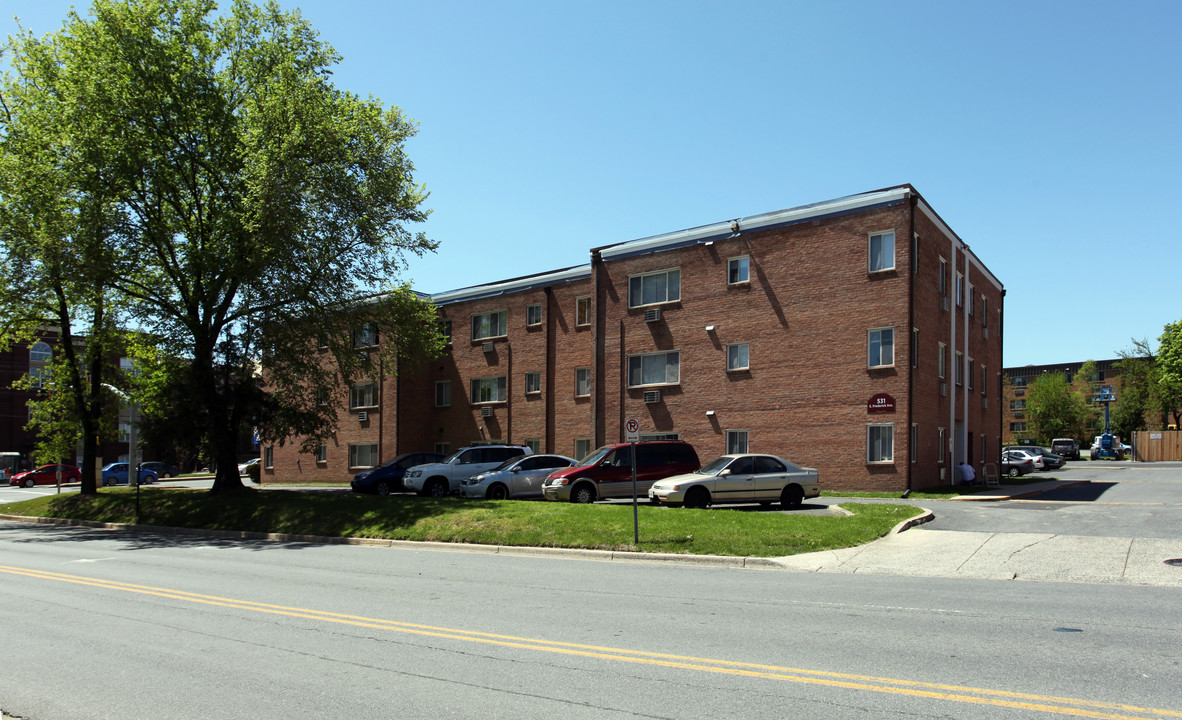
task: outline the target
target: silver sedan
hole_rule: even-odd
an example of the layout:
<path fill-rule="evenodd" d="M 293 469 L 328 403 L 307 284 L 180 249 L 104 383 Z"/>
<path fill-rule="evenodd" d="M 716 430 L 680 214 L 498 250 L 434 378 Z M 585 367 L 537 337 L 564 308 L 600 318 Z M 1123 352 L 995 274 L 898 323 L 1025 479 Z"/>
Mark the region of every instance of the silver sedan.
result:
<path fill-rule="evenodd" d="M 577 461 L 571 457 L 549 454 L 516 457 L 492 469 L 463 480 L 460 487 L 460 495 L 467 498 L 481 498 L 498 500 L 523 497 L 542 496 L 542 484 L 548 475 L 556 469 L 574 466 Z"/>
<path fill-rule="evenodd" d="M 798 507 L 806 497 L 811 498 L 819 496 L 820 492 L 817 470 L 798 466 L 777 456 L 761 454 L 732 454 L 719 457 L 693 472 L 656 481 L 650 488 L 649 497 L 652 502 L 691 507 L 706 507 L 713 504 L 758 502 L 764 505 L 779 501 L 783 507 Z"/>

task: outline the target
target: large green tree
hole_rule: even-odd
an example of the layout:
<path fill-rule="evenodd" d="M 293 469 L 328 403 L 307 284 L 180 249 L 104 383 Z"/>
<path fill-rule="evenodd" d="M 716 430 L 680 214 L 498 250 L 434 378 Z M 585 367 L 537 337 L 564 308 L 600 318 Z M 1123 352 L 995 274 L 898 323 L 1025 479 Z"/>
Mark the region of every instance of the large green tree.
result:
<path fill-rule="evenodd" d="M 1087 422 L 1090 412 L 1085 398 L 1081 392 L 1073 390 L 1062 373 L 1043 373 L 1027 386 L 1025 413 L 1030 427 L 1040 443 L 1046 445 L 1055 437 L 1077 437 Z"/>
<path fill-rule="evenodd" d="M 1163 423 L 1171 421 L 1176 426 L 1182 427 L 1182 321 L 1165 325 L 1163 333 L 1159 338 L 1158 361 L 1159 372 L 1157 401 L 1163 418 Z"/>
<path fill-rule="evenodd" d="M 401 359 L 432 354 L 442 347 L 431 307 L 398 281 L 408 258 L 435 248 L 431 240 L 407 226 L 426 220 L 424 189 L 412 181 L 413 167 L 403 147 L 416 128 L 399 110 L 336 88 L 330 78 L 339 57 L 298 14 L 237 0 L 218 18 L 213 0 L 96 0 L 88 18 L 73 12 L 51 42 L 58 76 L 39 91 L 60 98 L 54 109 L 61 145 L 75 148 L 90 176 L 66 175 L 72 190 L 114 207 L 103 225 L 110 252 L 102 264 L 106 280 L 126 304 L 129 321 L 155 344 L 154 353 L 139 352 L 144 371 L 158 376 L 145 384 L 149 407 L 171 396 L 170 408 L 205 445 L 217 464 L 214 493 L 241 489 L 235 444 L 245 426 L 261 425 L 272 439 L 324 436 L 336 417 L 319 399 L 341 393 L 352 377 L 388 372 Z M 383 352 L 357 352 L 348 329 L 366 324 L 381 328 Z M 320 332 L 325 352 L 314 352 Z"/>

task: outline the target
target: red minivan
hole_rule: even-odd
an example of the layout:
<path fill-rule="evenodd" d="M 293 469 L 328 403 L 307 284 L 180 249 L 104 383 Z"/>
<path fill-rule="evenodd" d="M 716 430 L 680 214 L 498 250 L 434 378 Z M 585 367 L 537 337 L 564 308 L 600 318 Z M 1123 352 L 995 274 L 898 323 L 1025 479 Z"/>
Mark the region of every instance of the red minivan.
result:
<path fill-rule="evenodd" d="M 589 503 L 601 498 L 631 498 L 633 493 L 632 476 L 632 443 L 621 443 L 601 447 L 572 467 L 558 470 L 548 476 L 543 485 L 543 496 L 549 500 Z M 700 467 L 700 461 L 692 445 L 683 441 L 649 441 L 636 443 L 638 461 L 636 471 L 636 490 L 638 497 L 646 497 L 649 486 L 655 481 L 678 474 L 692 472 Z"/>

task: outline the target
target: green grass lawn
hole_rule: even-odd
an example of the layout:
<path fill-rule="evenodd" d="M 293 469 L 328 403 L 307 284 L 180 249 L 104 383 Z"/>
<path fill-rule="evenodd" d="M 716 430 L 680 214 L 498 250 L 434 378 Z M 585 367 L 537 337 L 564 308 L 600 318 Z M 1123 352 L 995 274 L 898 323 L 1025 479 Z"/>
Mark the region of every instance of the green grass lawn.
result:
<path fill-rule="evenodd" d="M 142 488 L 139 525 L 311 535 L 524 546 L 624 550 L 648 552 L 773 557 L 860 545 L 885 535 L 896 523 L 920 513 L 916 507 L 887 504 L 851 503 L 843 505 L 853 516 L 766 512 L 741 509 L 678 509 L 645 505 L 639 507 L 640 545 L 633 544 L 633 512 L 632 505 L 444 499 L 328 493 L 250 491 L 239 495 L 213 496 L 202 490 Z M 135 490 L 105 488 L 96 496 L 56 495 L 0 506 L 0 513 L 117 523 L 135 523 Z"/>

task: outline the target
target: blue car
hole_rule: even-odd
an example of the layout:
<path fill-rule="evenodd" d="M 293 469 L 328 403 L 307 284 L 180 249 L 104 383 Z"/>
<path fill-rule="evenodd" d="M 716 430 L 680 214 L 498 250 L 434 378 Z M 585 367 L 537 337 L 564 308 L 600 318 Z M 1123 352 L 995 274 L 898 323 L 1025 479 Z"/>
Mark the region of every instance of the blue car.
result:
<path fill-rule="evenodd" d="M 128 484 L 129 466 L 125 463 L 111 463 L 102 468 L 101 473 L 102 481 L 103 485 L 109 486 L 113 486 L 117 484 Z M 157 474 L 150 470 L 146 470 L 141 467 L 138 471 L 138 483 L 143 484 L 155 483 L 158 478 Z"/>
<path fill-rule="evenodd" d="M 357 473 L 351 483 L 352 492 L 371 493 L 384 495 L 405 490 L 402 482 L 407 470 L 415 466 L 439 462 L 444 457 L 441 453 L 425 452 L 404 454 L 371 469 Z"/>

